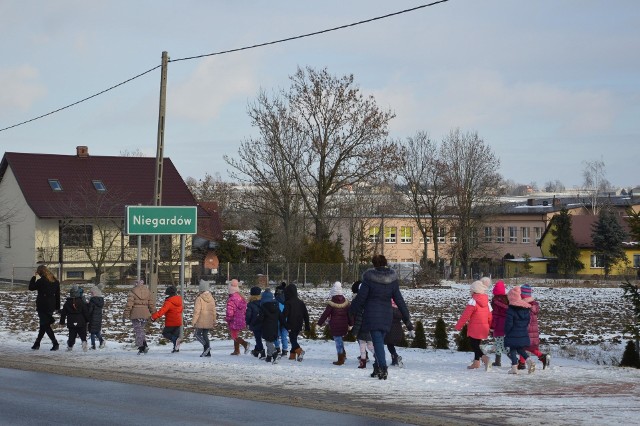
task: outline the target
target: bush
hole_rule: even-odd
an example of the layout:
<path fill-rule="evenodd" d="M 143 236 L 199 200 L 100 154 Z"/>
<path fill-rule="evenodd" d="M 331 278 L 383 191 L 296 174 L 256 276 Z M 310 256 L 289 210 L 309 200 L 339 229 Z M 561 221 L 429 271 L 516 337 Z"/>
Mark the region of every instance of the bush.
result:
<path fill-rule="evenodd" d="M 434 345 L 436 349 L 449 349 L 449 344 L 448 337 L 446 329 L 446 324 L 441 316 L 437 321 L 435 326 L 434 339 Z"/>
<path fill-rule="evenodd" d="M 343 340 L 347 342 L 355 342 L 357 341 L 356 336 L 354 336 L 350 329 L 350 331 L 344 336 Z"/>
<path fill-rule="evenodd" d="M 470 343 L 469 339 L 467 335 L 467 325 L 464 325 L 459 334 L 455 338 L 457 346 L 457 351 L 464 352 L 469 352 L 473 350 Z"/>
<path fill-rule="evenodd" d="M 318 339 L 317 330 L 317 324 L 316 322 L 312 322 L 310 325 L 310 331 L 308 332 L 306 337 L 309 339 L 313 340 L 317 340 Z"/>
<path fill-rule="evenodd" d="M 419 348 L 426 349 L 427 345 L 424 327 L 422 321 L 417 321 L 414 332 L 415 336 L 411 344 L 411 348 Z"/>
<path fill-rule="evenodd" d="M 634 342 L 630 340 L 626 346 L 619 365 L 622 367 L 629 367 L 640 368 L 640 356 L 636 350 L 636 346 Z"/>
<path fill-rule="evenodd" d="M 333 337 L 330 330 L 329 324 L 326 324 L 324 327 L 323 332 L 322 339 L 327 340 L 333 340 Z"/>

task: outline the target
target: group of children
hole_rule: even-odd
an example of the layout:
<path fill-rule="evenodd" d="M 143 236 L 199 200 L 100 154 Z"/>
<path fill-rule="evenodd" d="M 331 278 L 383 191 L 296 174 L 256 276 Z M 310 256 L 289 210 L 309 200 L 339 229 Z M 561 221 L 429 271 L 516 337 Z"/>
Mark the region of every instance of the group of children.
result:
<path fill-rule="evenodd" d="M 104 298 L 100 289 L 96 286 L 91 287 L 89 300 L 85 301 L 82 288 L 77 285 L 73 285 L 70 290 L 69 296 L 66 300 L 60 312 L 61 313 L 60 324 L 65 325 L 66 322 L 69 333 L 67 344 L 67 350 L 71 352 L 75 344 L 76 338 L 80 338 L 83 351 L 88 351 L 87 333 L 90 333 L 91 349 L 96 349 L 96 339 L 98 340 L 100 349 L 105 348 L 105 341 L 101 335 L 102 319 L 102 312 L 104 305 Z"/>
<path fill-rule="evenodd" d="M 484 276 L 481 280 L 473 282 L 470 287 L 471 297 L 455 327 L 459 331 L 467 324 L 467 336 L 474 353 L 474 359 L 468 369 L 477 369 L 484 365 L 485 370 L 489 370 L 493 366 L 501 367 L 501 358 L 503 353 L 507 353 L 511 361 L 511 367 L 508 374 L 518 374 L 518 370 L 528 370 L 528 373 L 534 373 L 536 366 L 536 362 L 529 354 L 536 355 L 541 362 L 544 370 L 550 364 L 551 356 L 540 351 L 539 346 L 540 341 L 539 337 L 538 316 L 540 305 L 532 296 L 532 289 L 530 285 L 515 286 L 507 292 L 503 281 L 497 281 L 493 287 L 493 298 L 489 303 L 488 292 L 491 286 L 491 279 Z M 492 334 L 495 341 L 495 359 L 492 363 L 482 348 L 480 344 Z"/>

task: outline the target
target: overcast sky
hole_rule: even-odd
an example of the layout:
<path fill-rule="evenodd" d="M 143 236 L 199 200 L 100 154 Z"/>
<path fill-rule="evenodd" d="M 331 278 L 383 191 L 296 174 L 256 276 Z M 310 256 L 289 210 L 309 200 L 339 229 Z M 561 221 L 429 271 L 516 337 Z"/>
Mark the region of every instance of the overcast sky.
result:
<path fill-rule="evenodd" d="M 581 185 L 584 161 L 603 160 L 610 183 L 625 187 L 640 185 L 637 169 L 640 144 L 640 1 L 545 0 L 527 1 L 497 0 L 450 0 L 444 3 L 342 30 L 255 49 L 169 63 L 164 156 L 170 157 L 184 178 L 220 173 L 224 179 L 229 174 L 223 155 L 236 156 L 240 142 L 258 133 L 250 124 L 246 109 L 261 88 L 269 92 L 290 88 L 289 76 L 299 67 L 327 68 L 334 75 L 352 74 L 364 95 L 373 95 L 381 108 L 393 110 L 397 117 L 390 124 L 390 138 L 403 139 L 423 130 L 439 141 L 453 128 L 476 132 L 498 155 L 502 177 L 521 183 L 560 181 L 569 188 Z M 426 4 L 430 1 L 326 0 L 315 2 L 291 1 L 110 1 L 106 2 L 1 0 L 0 9 L 0 130 L 81 100 L 160 65 L 162 50 L 174 60 L 254 45 L 344 25 Z M 160 68 L 64 111 L 0 132 L 1 151 L 74 154 L 77 145 L 87 145 L 91 155 L 118 155 L 125 150 L 156 154 Z"/>

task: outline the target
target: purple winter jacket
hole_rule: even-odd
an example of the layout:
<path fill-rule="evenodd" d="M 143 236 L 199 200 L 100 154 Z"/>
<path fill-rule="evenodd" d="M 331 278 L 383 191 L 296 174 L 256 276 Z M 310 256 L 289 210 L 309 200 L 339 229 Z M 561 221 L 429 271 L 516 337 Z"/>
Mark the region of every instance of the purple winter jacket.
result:
<path fill-rule="evenodd" d="M 493 309 L 492 314 L 491 328 L 493 331 L 493 337 L 501 337 L 505 336 L 504 326 L 508 307 L 508 300 L 506 296 L 494 296 L 491 302 L 492 308 Z"/>
<path fill-rule="evenodd" d="M 334 295 L 328 303 L 318 322 L 318 326 L 322 327 L 327 319 L 329 320 L 329 325 L 332 336 L 343 336 L 347 334 L 349 326 L 353 325 L 351 316 L 349 314 L 349 310 L 350 302 L 342 295 Z"/>

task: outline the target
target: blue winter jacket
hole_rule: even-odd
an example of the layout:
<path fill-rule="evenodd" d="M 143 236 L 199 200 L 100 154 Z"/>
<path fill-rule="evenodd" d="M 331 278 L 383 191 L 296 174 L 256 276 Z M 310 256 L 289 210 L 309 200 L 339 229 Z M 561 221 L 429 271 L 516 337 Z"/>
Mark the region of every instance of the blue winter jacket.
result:
<path fill-rule="evenodd" d="M 505 333 L 504 346 L 511 348 L 526 347 L 530 345 L 530 340 L 528 332 L 528 327 L 530 319 L 530 312 L 528 308 L 510 305 L 507 310 L 504 329 Z"/>
<path fill-rule="evenodd" d="M 393 299 L 402 315 L 402 318 L 409 331 L 413 330 L 413 325 L 411 324 L 410 315 L 399 288 L 399 283 L 395 270 L 386 267 L 370 268 L 362 275 L 362 283 L 355 298 L 351 304 L 350 313 L 353 317 L 364 307 L 361 330 L 365 332 L 374 330 L 378 331 L 389 332 L 392 321 L 392 309 L 391 300 Z"/>

